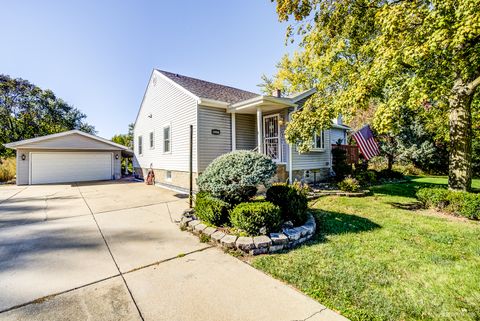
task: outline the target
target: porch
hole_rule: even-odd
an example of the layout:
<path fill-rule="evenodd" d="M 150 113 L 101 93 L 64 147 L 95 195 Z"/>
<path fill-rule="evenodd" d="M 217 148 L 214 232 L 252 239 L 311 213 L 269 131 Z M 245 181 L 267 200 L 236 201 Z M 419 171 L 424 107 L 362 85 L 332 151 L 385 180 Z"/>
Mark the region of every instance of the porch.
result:
<path fill-rule="evenodd" d="M 289 113 L 296 109 L 296 104 L 292 103 L 289 99 L 278 97 L 262 96 L 233 105 L 226 112 L 231 114 L 232 142 L 232 150 L 253 150 L 258 151 L 270 157 L 275 163 L 283 165 L 288 165 L 291 158 L 290 154 L 291 150 L 283 135 L 289 118 Z"/>

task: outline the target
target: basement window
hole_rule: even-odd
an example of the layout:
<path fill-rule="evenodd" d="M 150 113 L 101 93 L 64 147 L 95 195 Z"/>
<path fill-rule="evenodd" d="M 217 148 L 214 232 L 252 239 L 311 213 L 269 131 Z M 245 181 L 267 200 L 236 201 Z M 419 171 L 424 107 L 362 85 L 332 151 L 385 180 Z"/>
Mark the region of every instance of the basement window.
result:
<path fill-rule="evenodd" d="M 165 173 L 165 180 L 167 181 L 171 181 L 172 179 L 172 172 L 169 170 L 168 169 Z"/>

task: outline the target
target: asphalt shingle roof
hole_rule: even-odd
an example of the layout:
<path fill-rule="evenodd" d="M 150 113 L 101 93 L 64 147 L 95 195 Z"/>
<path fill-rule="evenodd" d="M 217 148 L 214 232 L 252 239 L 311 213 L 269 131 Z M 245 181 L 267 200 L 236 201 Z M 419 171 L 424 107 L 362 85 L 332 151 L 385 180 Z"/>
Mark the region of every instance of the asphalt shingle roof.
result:
<path fill-rule="evenodd" d="M 224 85 L 214 83 L 165 71 L 155 69 L 198 97 L 225 102 L 232 104 L 259 96 L 258 94 Z"/>

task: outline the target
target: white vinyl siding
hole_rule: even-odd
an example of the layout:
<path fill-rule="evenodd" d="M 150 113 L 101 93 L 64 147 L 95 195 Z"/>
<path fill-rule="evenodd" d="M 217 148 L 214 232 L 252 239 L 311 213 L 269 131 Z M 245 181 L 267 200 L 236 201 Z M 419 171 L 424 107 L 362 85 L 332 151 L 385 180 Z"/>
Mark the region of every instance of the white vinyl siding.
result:
<path fill-rule="evenodd" d="M 329 131 L 331 131 L 331 144 L 337 144 L 337 142 L 340 138 L 342 141 L 341 145 L 342 144 L 347 144 L 346 141 L 346 131 L 343 129 L 335 128 L 333 128 Z"/>
<path fill-rule="evenodd" d="M 200 172 L 204 170 L 212 160 L 223 154 L 227 153 L 231 151 L 231 115 L 226 113 L 224 109 L 211 107 L 199 106 L 198 112 L 199 148 L 199 152 L 198 167 Z M 212 134 L 212 129 L 220 130 L 220 134 L 216 135 Z"/>
<path fill-rule="evenodd" d="M 167 80 L 159 72 L 155 71 L 151 74 L 157 78 L 156 85 L 153 85 L 153 76 L 150 80 L 135 124 L 134 135 L 136 138 L 141 135 L 146 136 L 153 130 L 157 137 L 155 144 L 156 148 L 152 149 L 144 149 L 142 157 L 138 157 L 138 149 L 135 149 L 134 166 L 143 168 L 166 169 L 174 171 L 189 171 L 189 135 L 190 125 L 194 125 L 193 142 L 193 170 L 196 171 L 197 148 L 196 143 L 197 111 L 197 102 L 193 97 L 178 86 Z M 171 125 L 170 138 L 170 153 L 164 153 L 163 127 L 167 124 Z"/>
<path fill-rule="evenodd" d="M 324 151 L 312 151 L 305 153 L 299 153 L 295 147 L 293 153 L 293 170 L 303 170 L 323 168 L 330 167 L 331 151 L 331 145 L 326 144 Z M 324 130 L 324 140 L 329 142 L 330 136 L 330 130 Z"/>
<path fill-rule="evenodd" d="M 255 115 L 247 114 L 236 114 L 235 118 L 236 136 L 236 150 L 253 150 L 257 145 L 256 124 L 256 120 Z"/>

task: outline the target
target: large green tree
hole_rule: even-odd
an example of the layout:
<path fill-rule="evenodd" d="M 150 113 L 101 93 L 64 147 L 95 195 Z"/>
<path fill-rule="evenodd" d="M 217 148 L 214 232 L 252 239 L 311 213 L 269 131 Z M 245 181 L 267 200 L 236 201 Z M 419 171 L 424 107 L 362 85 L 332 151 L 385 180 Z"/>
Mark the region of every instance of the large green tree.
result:
<path fill-rule="evenodd" d="M 10 142 L 26 139 L 73 129 L 78 129 L 88 133 L 95 133 L 94 127 L 85 122 L 86 115 L 59 98 L 50 90 L 44 90 L 25 80 L 19 78 L 14 79 L 6 75 L 0 74 L 0 156 L 8 156 L 12 151 L 6 149 L 3 145 Z"/>
<path fill-rule="evenodd" d="M 449 186 L 454 189 L 469 189 L 471 185 L 472 115 L 472 101 L 478 99 L 478 87 L 480 83 L 480 0 L 439 0 L 435 1 L 413 0 L 276 0 L 279 19 L 283 21 L 294 19 L 295 23 L 287 28 L 287 39 L 298 40 L 300 49 L 291 56 L 286 56 L 278 63 L 278 72 L 269 86 L 285 88 L 289 91 L 301 91 L 315 85 L 317 93 L 308 101 L 303 109 L 295 114 L 286 131 L 288 142 L 299 144 L 301 150 L 310 148 L 312 131 L 329 126 L 331 119 L 340 112 L 348 119 L 360 110 L 365 109 L 372 103 L 377 106 L 375 126 L 378 131 L 391 132 L 395 130 L 398 113 L 406 107 L 431 118 L 430 126 L 438 128 L 441 136 L 447 127 L 446 137 L 450 143 Z"/>

